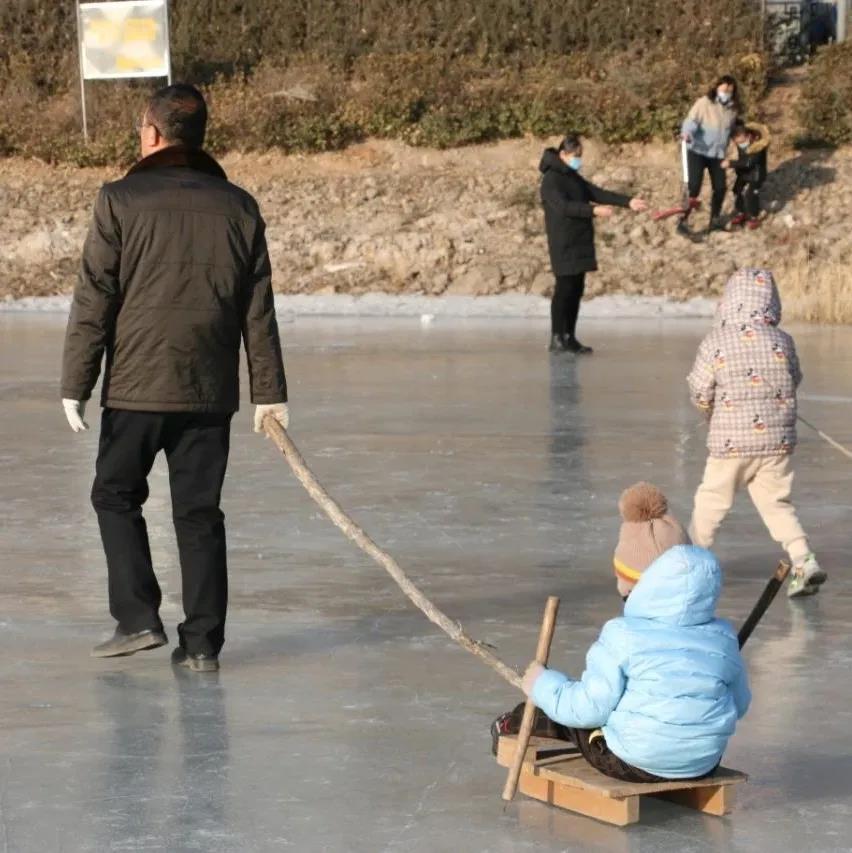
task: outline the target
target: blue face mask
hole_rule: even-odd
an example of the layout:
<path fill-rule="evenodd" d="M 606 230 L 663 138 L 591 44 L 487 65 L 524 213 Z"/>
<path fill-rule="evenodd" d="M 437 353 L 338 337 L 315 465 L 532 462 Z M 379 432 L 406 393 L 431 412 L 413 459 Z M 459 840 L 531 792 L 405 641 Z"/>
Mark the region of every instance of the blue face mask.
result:
<path fill-rule="evenodd" d="M 741 150 L 745 150 L 749 147 L 749 143 L 747 142 L 742 142 L 738 143 L 738 148 Z"/>
<path fill-rule="evenodd" d="M 582 167 L 582 158 L 577 156 L 573 156 L 568 162 L 568 166 L 572 169 L 579 172 Z"/>
<path fill-rule="evenodd" d="M 731 101 L 732 97 L 730 93 L 725 92 L 717 90 L 717 99 L 720 104 L 727 105 Z"/>

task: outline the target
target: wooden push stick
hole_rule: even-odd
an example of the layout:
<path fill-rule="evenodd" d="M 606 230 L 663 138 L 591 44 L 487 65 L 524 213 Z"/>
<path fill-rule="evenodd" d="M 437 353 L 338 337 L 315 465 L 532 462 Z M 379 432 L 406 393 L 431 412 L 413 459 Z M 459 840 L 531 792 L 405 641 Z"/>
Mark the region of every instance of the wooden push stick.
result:
<path fill-rule="evenodd" d="M 772 602 L 791 569 L 790 563 L 781 559 L 777 568 L 765 587 L 759 599 L 738 632 L 738 642 L 741 650 L 753 630 Z"/>
<path fill-rule="evenodd" d="M 534 721 L 536 708 L 531 699 L 527 699 L 516 744 L 516 749 L 512 764 L 509 770 L 502 795 L 503 801 L 511 801 L 516 793 L 523 763 L 529 743 Z M 559 598 L 551 595 L 547 600 L 535 655 L 535 661 L 543 666 L 547 666 L 554 631 L 559 604 Z"/>

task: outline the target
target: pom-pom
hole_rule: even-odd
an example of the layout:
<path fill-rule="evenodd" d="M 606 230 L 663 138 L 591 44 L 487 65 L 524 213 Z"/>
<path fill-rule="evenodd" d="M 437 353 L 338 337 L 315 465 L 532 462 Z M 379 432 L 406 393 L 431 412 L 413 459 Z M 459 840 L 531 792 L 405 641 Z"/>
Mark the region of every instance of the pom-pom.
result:
<path fill-rule="evenodd" d="M 647 482 L 639 482 L 630 487 L 623 492 L 619 501 L 619 509 L 623 519 L 628 522 L 645 522 L 663 517 L 668 509 L 667 499 L 657 487 Z"/>

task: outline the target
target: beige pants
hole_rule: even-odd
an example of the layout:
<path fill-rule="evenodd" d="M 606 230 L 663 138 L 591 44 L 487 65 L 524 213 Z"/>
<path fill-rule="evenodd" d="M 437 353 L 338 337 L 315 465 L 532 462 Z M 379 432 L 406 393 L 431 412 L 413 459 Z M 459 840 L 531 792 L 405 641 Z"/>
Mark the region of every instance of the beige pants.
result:
<path fill-rule="evenodd" d="M 731 458 L 717 458 L 710 456 L 707 461 L 703 479 L 696 493 L 693 514 L 689 528 L 689 534 L 695 544 L 707 548 L 712 546 L 718 528 L 732 506 L 738 488 L 746 487 L 754 504 L 774 540 L 780 543 L 794 563 L 801 561 L 810 551 L 806 535 L 800 524 L 791 501 L 791 492 L 793 477 L 790 456 Z"/>

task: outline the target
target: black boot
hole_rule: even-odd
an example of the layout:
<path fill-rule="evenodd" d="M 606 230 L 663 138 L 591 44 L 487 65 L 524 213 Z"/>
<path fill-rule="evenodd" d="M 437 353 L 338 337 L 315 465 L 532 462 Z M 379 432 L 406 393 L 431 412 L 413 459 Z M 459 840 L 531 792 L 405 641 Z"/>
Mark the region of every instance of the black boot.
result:
<path fill-rule="evenodd" d="M 201 653 L 193 654 L 179 646 L 173 650 L 171 658 L 172 664 L 185 667 L 196 672 L 215 672 L 219 670 L 219 664 L 217 655 L 209 655 Z"/>
<path fill-rule="evenodd" d="M 720 231 L 724 230 L 723 222 L 720 216 L 715 216 L 710 219 L 708 229 L 708 233 L 716 231 Z"/>
<path fill-rule="evenodd" d="M 565 342 L 565 336 L 561 334 L 553 334 L 549 346 L 549 352 L 561 352 L 568 351 Z"/>
<path fill-rule="evenodd" d="M 94 647 L 90 655 L 96 657 L 110 657 L 131 655 L 139 651 L 153 649 L 165 645 L 168 641 L 163 629 L 150 629 L 129 634 L 117 629 L 111 639 Z"/>
<path fill-rule="evenodd" d="M 567 335 L 563 337 L 563 342 L 565 350 L 578 355 L 592 354 L 594 349 L 581 343 L 572 335 Z"/>
<path fill-rule="evenodd" d="M 701 243 L 703 239 L 702 234 L 694 232 L 689 228 L 687 218 L 680 218 L 676 227 L 676 233 L 694 243 Z"/>
<path fill-rule="evenodd" d="M 686 218 L 679 218 L 676 228 L 676 233 L 681 236 L 688 238 L 688 239 L 692 237 L 692 233 L 688 226 Z"/>

